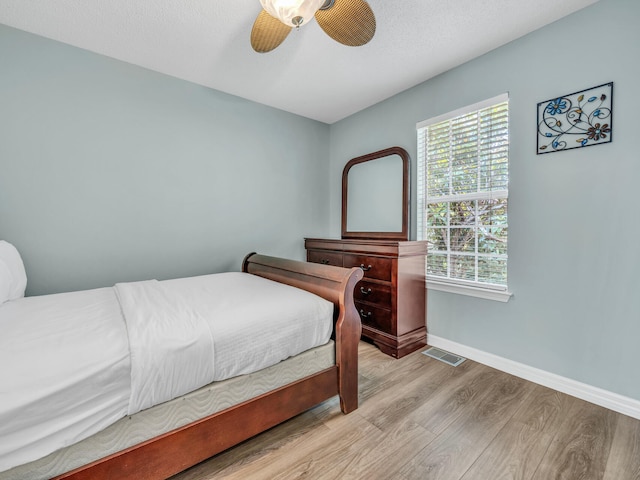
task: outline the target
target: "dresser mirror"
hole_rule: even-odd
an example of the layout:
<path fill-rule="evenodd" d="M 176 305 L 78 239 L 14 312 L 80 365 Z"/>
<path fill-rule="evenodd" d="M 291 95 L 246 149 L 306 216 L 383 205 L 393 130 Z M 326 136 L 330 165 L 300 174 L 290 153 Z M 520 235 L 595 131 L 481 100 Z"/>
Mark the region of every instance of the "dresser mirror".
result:
<path fill-rule="evenodd" d="M 410 177 L 409 155 L 402 147 L 392 147 L 352 159 L 344 167 L 342 178 L 342 239 L 351 239 L 408 240 L 409 231 Z"/>

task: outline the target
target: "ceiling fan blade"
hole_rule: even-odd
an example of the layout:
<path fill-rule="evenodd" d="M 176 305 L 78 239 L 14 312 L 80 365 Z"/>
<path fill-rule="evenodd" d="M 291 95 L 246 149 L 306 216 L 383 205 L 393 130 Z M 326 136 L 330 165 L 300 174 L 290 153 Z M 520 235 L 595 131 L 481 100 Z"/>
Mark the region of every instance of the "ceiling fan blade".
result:
<path fill-rule="evenodd" d="M 273 17 L 264 10 L 262 10 L 254 23 L 251 33 L 251 45 L 256 52 L 263 53 L 268 52 L 276 48 L 286 39 L 292 28 L 285 25 L 279 20 Z"/>
<path fill-rule="evenodd" d="M 360 46 L 366 44 L 373 38 L 376 28 L 376 22 L 374 14 L 368 3 L 364 0 L 335 0 L 332 5 L 325 9 L 321 9 L 316 12 L 315 17 L 318 23 L 325 32 L 332 38 L 338 42 L 348 46 Z"/>

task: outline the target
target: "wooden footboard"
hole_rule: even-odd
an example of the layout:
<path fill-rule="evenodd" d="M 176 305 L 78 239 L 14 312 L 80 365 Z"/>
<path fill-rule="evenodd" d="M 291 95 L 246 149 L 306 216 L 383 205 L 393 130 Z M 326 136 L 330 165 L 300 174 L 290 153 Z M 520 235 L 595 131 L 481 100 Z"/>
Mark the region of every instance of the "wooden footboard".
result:
<path fill-rule="evenodd" d="M 251 253 L 244 258 L 242 271 L 260 276 L 312 292 L 334 303 L 336 358 L 335 366 L 195 422 L 62 475 L 55 479 L 110 480 L 114 479 L 157 480 L 169 477 L 303 412 L 339 393 L 342 412 L 349 413 L 358 407 L 358 364 L 357 351 L 361 330 L 360 319 L 353 303 L 354 286 L 363 276 L 362 270 L 357 268 L 350 269 L 282 259 Z"/>
<path fill-rule="evenodd" d="M 243 271 L 303 289 L 318 295 L 334 303 L 335 326 L 334 330 L 336 345 L 336 364 L 338 371 L 339 392 L 342 412 L 349 413 L 358 407 L 358 361 L 357 356 L 358 344 L 361 334 L 361 322 L 353 301 L 354 285 L 363 278 L 363 271 L 356 267 L 349 269 L 327 265 L 294 261 L 252 253 L 246 256 L 243 265 Z"/>

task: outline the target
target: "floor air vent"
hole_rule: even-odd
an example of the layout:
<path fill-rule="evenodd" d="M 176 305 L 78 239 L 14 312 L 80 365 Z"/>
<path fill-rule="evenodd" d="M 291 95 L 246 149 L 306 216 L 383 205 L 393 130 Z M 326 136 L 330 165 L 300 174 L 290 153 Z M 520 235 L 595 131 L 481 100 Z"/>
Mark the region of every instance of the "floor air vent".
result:
<path fill-rule="evenodd" d="M 432 347 L 421 353 L 428 356 L 441 361 L 455 367 L 463 363 L 466 359 L 464 358 L 439 349 L 434 347 Z"/>

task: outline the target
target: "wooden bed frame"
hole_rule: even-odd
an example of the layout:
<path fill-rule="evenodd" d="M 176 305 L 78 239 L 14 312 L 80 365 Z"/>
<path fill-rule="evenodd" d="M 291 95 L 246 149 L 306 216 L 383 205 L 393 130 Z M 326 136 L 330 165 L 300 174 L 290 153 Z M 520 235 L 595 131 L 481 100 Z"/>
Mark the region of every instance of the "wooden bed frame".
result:
<path fill-rule="evenodd" d="M 336 361 L 332 367 L 157 437 L 61 475 L 54 479 L 93 480 L 154 480 L 165 479 L 297 415 L 338 394 L 342 412 L 346 414 L 358 407 L 358 362 L 357 353 L 361 330 L 360 319 L 353 302 L 354 285 L 364 276 L 362 270 L 354 267 L 350 269 L 283 259 L 251 253 L 243 261 L 242 271 L 307 290 L 334 303 L 334 333 Z"/>

